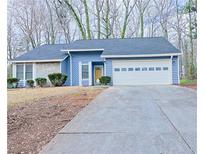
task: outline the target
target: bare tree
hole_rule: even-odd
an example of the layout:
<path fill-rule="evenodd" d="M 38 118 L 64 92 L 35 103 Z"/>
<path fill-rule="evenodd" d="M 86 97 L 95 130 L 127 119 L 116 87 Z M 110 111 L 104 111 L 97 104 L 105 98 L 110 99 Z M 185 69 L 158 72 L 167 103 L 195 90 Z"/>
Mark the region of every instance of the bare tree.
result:
<path fill-rule="evenodd" d="M 53 5 L 55 10 L 56 16 L 57 14 L 57 19 L 59 22 L 59 24 L 62 29 L 64 37 L 66 43 L 70 43 L 72 41 L 71 36 L 70 27 L 71 19 L 68 13 L 67 8 L 63 5 L 59 4 L 57 1 L 53 1 Z"/>
<path fill-rule="evenodd" d="M 100 33 L 106 37 L 104 38 L 109 38 L 111 34 L 110 23 L 110 1 L 109 0 L 105 0 L 105 8 L 102 12 L 102 28 L 103 28 L 105 32 L 100 31 L 102 32 Z"/>
<path fill-rule="evenodd" d="M 64 42 L 69 43 L 77 39 L 91 39 L 95 37 L 99 39 L 104 38 L 122 38 L 144 36 L 152 37 L 164 35 L 166 38 L 184 52 L 182 63 L 184 66 L 186 72 L 196 72 L 193 70 L 196 65 L 196 33 L 197 29 L 196 18 L 196 0 L 186 0 L 186 3 L 178 0 L 89 0 L 47 0 L 43 1 L 39 0 L 9 0 L 8 2 L 11 8 L 7 11 L 13 13 L 8 13 L 8 59 L 12 59 L 17 55 L 34 48 L 44 43 L 49 44 L 60 43 Z"/>
<path fill-rule="evenodd" d="M 105 0 L 100 1 L 102 0 L 95 0 L 96 13 L 97 19 L 97 38 L 100 39 L 101 35 L 101 12 L 103 7 L 104 1 Z"/>
<path fill-rule="evenodd" d="M 48 11 L 49 17 L 49 21 L 50 33 L 49 37 L 50 35 L 51 44 L 54 44 L 55 43 L 55 39 L 56 35 L 55 37 L 54 24 L 53 17 L 53 13 L 52 9 L 48 0 L 45 0 Z"/>
<path fill-rule="evenodd" d="M 150 0 L 135 0 L 137 8 L 139 12 L 140 20 L 140 25 L 141 35 L 139 36 L 144 37 L 144 14 L 149 4 Z"/>
<path fill-rule="evenodd" d="M 81 33 L 83 39 L 86 39 L 86 33 L 84 29 L 82 21 L 81 21 L 79 16 L 74 8 L 69 0 L 65 0 L 63 1 L 67 4 L 68 8 L 70 11 L 75 20 L 76 24 L 77 22 L 77 26 L 78 26 Z M 59 1 L 62 5 L 62 1 L 59 0 Z"/>
<path fill-rule="evenodd" d="M 18 6 L 17 4 L 18 9 L 16 9 L 16 22 L 20 29 L 27 39 L 31 44 L 32 48 L 34 48 L 38 45 L 36 44 L 40 44 L 40 43 L 36 41 L 40 41 L 35 39 L 34 32 L 34 27 L 37 26 L 35 22 L 33 22 L 37 20 L 36 17 L 36 12 L 34 7 L 35 5 L 35 1 L 34 0 L 27 2 L 27 1 L 22 6 Z"/>
<path fill-rule="evenodd" d="M 153 37 L 156 36 L 156 32 L 158 29 L 158 24 L 157 26 L 158 22 L 158 19 L 157 21 L 158 15 L 154 13 L 153 9 L 150 9 L 147 14 L 148 20 L 147 18 L 148 26 L 148 35 L 149 37 Z"/>
<path fill-rule="evenodd" d="M 159 17 L 159 22 L 161 26 L 164 36 L 164 37 L 168 39 L 168 19 L 170 16 L 171 15 L 174 4 L 174 1 L 172 0 L 153 0 L 155 4 L 155 9 L 156 7 Z"/>
<path fill-rule="evenodd" d="M 188 22 L 189 34 L 190 46 L 191 51 L 190 54 L 190 61 L 189 76 L 190 79 L 194 79 L 196 74 L 196 71 L 194 63 L 194 45 L 193 41 L 194 37 L 193 36 L 193 32 L 195 21 L 193 18 L 195 18 L 195 13 L 197 9 L 196 8 L 196 2 L 195 4 L 192 0 L 188 0 L 187 4 L 186 2 L 185 10 L 187 14 L 188 12 Z"/>
<path fill-rule="evenodd" d="M 121 31 L 121 38 L 124 38 L 125 36 L 126 30 L 128 23 L 128 19 L 130 15 L 130 14 L 132 11 L 135 5 L 135 2 L 134 4 L 130 4 L 131 1 L 129 0 L 123 0 L 123 4 L 125 8 L 125 13 L 124 18 L 123 27 Z"/>
<path fill-rule="evenodd" d="M 85 11 L 86 24 L 87 32 L 88 39 L 91 39 L 91 33 L 90 26 L 89 15 L 87 1 L 85 0 L 83 0 L 83 3 Z"/>

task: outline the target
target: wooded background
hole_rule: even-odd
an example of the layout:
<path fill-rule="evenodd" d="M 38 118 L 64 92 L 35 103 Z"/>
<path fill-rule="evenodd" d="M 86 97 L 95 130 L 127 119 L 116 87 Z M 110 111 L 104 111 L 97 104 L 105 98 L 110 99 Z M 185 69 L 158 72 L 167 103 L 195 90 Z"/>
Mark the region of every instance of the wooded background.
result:
<path fill-rule="evenodd" d="M 26 52 L 43 44 L 53 44 L 70 43 L 78 39 L 94 39 L 117 38 L 150 37 L 164 36 L 167 39 L 183 52 L 180 62 L 181 64 L 181 78 L 194 79 L 196 78 L 196 71 L 197 67 L 196 62 L 196 55 L 197 47 L 196 43 L 197 37 L 197 0 L 72 0 L 8 0 L 8 15 L 7 24 L 8 30 L 7 43 L 8 61 Z"/>

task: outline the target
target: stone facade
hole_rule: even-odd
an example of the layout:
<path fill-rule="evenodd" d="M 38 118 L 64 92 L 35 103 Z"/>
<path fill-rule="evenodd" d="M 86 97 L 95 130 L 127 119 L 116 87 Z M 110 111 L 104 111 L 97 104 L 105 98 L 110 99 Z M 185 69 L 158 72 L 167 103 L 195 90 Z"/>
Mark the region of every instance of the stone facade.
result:
<path fill-rule="evenodd" d="M 48 74 L 55 73 L 60 73 L 60 63 L 58 62 L 51 62 L 47 63 L 36 63 L 36 76 L 35 74 L 36 78 L 41 77 L 47 78 L 47 81 L 49 85 L 50 83 L 50 82 L 48 78 Z"/>

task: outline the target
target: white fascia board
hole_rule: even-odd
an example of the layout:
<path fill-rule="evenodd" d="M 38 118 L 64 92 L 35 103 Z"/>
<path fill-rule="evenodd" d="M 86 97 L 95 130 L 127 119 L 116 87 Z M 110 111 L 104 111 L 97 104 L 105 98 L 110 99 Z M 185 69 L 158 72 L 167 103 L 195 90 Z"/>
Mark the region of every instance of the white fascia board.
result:
<path fill-rule="evenodd" d="M 75 52 L 84 51 L 104 51 L 104 49 L 102 48 L 99 48 L 95 49 L 62 49 L 61 51 Z"/>
<path fill-rule="evenodd" d="M 23 63 L 32 62 L 30 63 L 35 62 L 60 62 L 67 58 L 66 56 L 64 59 L 58 59 L 44 60 L 21 60 L 17 61 L 19 60 L 16 61 L 14 60 L 10 62 L 14 63 Z"/>
<path fill-rule="evenodd" d="M 60 60 L 63 61 L 69 56 L 67 55 L 64 59 Z"/>
<path fill-rule="evenodd" d="M 168 54 L 148 54 L 134 55 L 101 55 L 102 58 L 121 58 L 136 57 L 152 57 L 167 56 L 175 56 L 183 54 L 181 53 L 172 53 Z"/>

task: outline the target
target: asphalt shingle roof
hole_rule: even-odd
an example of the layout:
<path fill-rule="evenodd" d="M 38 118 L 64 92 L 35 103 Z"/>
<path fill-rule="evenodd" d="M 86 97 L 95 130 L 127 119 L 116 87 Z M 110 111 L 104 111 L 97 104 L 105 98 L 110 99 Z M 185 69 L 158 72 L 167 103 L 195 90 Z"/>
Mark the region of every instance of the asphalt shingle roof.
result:
<path fill-rule="evenodd" d="M 145 37 L 143 38 L 112 39 L 104 39 L 82 40 L 78 40 L 70 44 L 43 45 L 29 52 L 15 59 L 16 61 L 21 60 L 44 60 L 61 59 L 65 58 L 67 56 L 66 52 L 60 51 L 63 49 L 100 49 L 104 49 L 102 55 L 126 55 L 157 54 L 165 54 L 180 53 L 180 51 L 176 48 L 168 41 L 165 38 L 161 37 Z"/>
<path fill-rule="evenodd" d="M 168 41 L 164 38 L 162 37 L 151 37 L 153 38 L 148 37 L 144 37 L 144 38 L 117 39 L 113 39 L 89 40 L 78 40 L 71 44 L 70 48 L 75 49 L 81 49 L 100 48 L 104 48 L 104 53 L 103 51 L 102 55 L 131 55 L 150 54 L 157 54 L 176 53 L 180 53 L 180 51 L 176 48 Z"/>
<path fill-rule="evenodd" d="M 63 59 L 67 56 L 67 52 L 65 51 L 61 51 L 62 49 L 66 49 L 70 46 L 67 44 L 59 44 L 51 45 L 45 44 L 47 45 L 42 45 L 24 54 L 20 56 L 13 60 L 17 61 L 32 60 L 50 60 Z"/>

